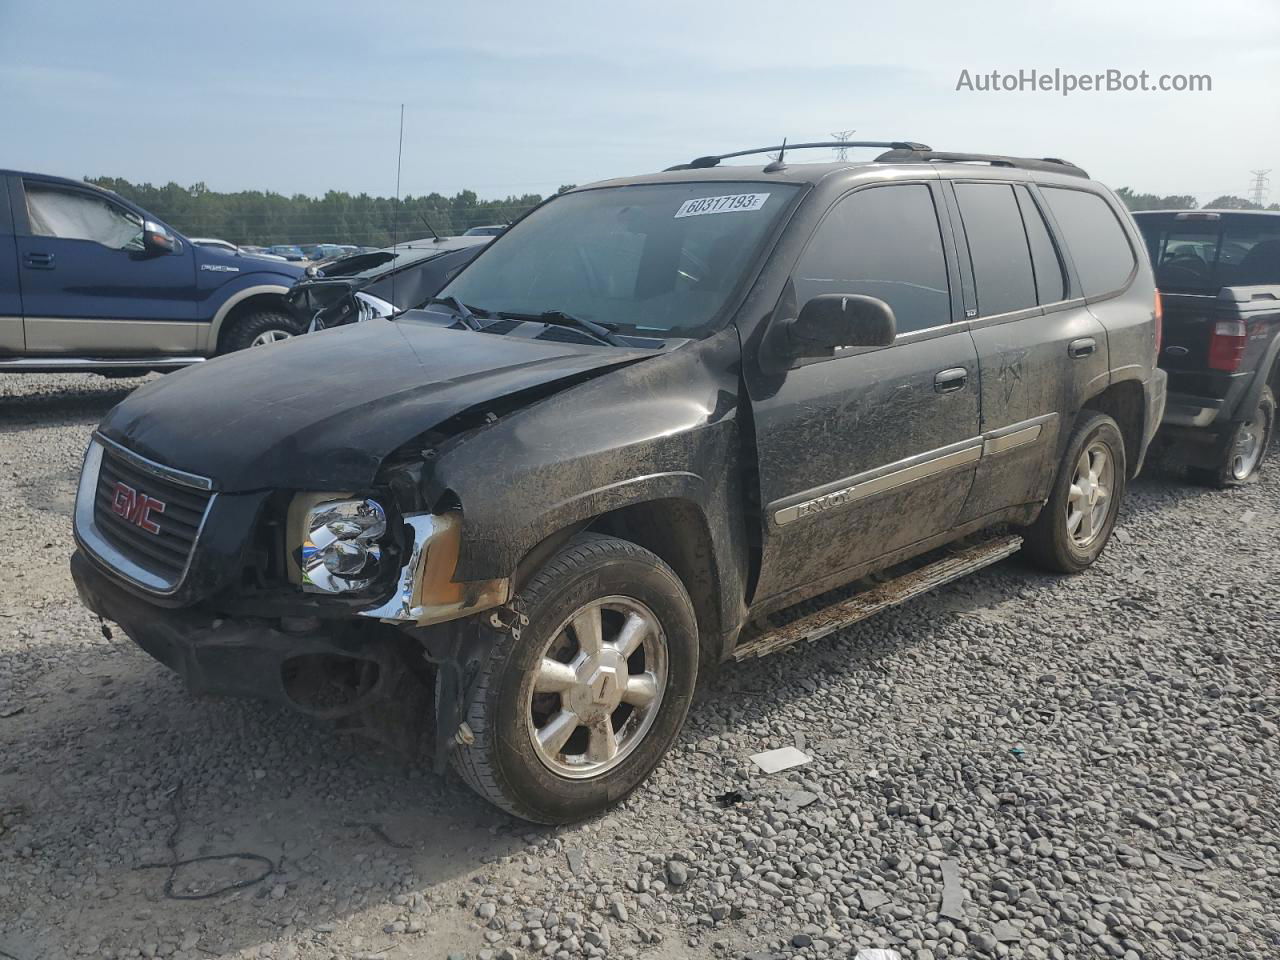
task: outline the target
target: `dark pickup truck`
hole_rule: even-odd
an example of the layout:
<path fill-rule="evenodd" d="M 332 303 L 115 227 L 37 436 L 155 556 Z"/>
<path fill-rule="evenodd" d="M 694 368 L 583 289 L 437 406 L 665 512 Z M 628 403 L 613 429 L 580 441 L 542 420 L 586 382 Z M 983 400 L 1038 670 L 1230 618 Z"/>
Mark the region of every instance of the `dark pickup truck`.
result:
<path fill-rule="evenodd" d="M 107 415 L 89 445 L 77 495 L 72 572 L 83 601 L 201 692 L 262 696 L 413 747 L 426 737 L 481 795 L 524 819 L 559 823 L 594 814 L 627 794 L 650 773 L 681 729 L 700 670 L 815 639 L 1018 551 L 1058 573 L 1084 570 L 1106 547 L 1127 482 L 1137 473 L 1164 409 L 1151 269 L 1134 222 L 1109 191 L 1067 162 L 939 152 L 912 143 L 805 144 L 882 150 L 874 161 L 808 164 L 779 159 L 732 165 L 720 161 L 779 148 L 700 158 L 665 172 L 576 188 L 544 203 L 495 239 L 421 310 L 319 332 L 270 349 L 227 356 L 143 386 Z"/>
<path fill-rule="evenodd" d="M 1169 373 L 1169 398 L 1158 444 L 1185 466 L 1192 479 L 1219 487 L 1244 482 L 1259 469 L 1275 430 L 1276 397 L 1280 392 L 1280 212 L 1225 210 L 1139 212 L 1134 215 L 1147 243 L 1163 305 L 1163 341 L 1159 366 Z"/>

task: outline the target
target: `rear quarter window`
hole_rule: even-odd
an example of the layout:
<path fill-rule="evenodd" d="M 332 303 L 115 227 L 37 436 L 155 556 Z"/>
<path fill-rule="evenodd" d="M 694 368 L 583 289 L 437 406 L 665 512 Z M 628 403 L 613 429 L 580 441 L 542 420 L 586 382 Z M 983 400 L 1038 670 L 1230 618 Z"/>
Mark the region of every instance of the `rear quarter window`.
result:
<path fill-rule="evenodd" d="M 1113 209 L 1101 195 L 1081 190 L 1042 186 L 1041 191 L 1062 233 L 1076 267 L 1085 297 L 1093 297 L 1115 292 L 1126 286 L 1136 266 L 1136 258 L 1125 231 Z"/>

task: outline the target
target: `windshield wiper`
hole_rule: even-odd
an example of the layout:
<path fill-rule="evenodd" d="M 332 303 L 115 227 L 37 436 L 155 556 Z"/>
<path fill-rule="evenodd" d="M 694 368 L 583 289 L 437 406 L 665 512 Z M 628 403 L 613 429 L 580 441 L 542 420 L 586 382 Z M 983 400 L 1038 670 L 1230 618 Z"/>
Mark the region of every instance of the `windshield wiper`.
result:
<path fill-rule="evenodd" d="M 427 301 L 427 305 L 439 304 L 451 308 L 452 312 L 457 316 L 468 329 L 475 331 L 482 330 L 486 326 L 472 309 L 454 296 L 432 298 Z"/>
<path fill-rule="evenodd" d="M 614 333 L 616 326 L 574 316 L 559 310 L 550 310 L 535 314 L 499 311 L 499 315 L 506 318 L 518 320 L 540 322 L 552 325 L 568 327 L 587 333 L 605 344 L 615 346 L 629 346 L 629 344 Z"/>

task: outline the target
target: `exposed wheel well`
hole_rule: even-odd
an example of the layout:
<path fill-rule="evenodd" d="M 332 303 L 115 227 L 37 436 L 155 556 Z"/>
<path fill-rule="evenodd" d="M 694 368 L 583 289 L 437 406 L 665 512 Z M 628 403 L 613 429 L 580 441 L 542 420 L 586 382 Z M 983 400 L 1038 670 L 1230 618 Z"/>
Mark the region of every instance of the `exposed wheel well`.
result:
<path fill-rule="evenodd" d="M 545 561 L 579 531 L 588 530 L 624 539 L 650 551 L 669 564 L 685 585 L 694 607 L 701 636 L 708 638 L 720 635 L 723 622 L 718 601 L 717 568 L 709 529 L 701 510 L 692 502 L 675 498 L 648 501 L 619 508 L 552 534 L 528 553 L 513 576 L 513 589 L 518 591 Z M 705 657 L 716 658 L 717 653 L 709 643 L 703 650 Z"/>
<path fill-rule="evenodd" d="M 217 333 L 216 353 L 223 352 L 228 332 L 233 329 L 237 321 L 246 316 L 269 310 L 289 314 L 290 312 L 283 295 L 274 293 L 261 293 L 249 297 L 235 304 L 223 319 Z"/>
<path fill-rule="evenodd" d="M 1138 452 L 1141 446 L 1145 424 L 1145 398 L 1142 385 L 1135 381 L 1123 381 L 1112 385 L 1086 402 L 1083 409 L 1101 412 L 1112 417 L 1118 424 L 1124 441 L 1128 475 L 1131 480 L 1138 462 Z"/>

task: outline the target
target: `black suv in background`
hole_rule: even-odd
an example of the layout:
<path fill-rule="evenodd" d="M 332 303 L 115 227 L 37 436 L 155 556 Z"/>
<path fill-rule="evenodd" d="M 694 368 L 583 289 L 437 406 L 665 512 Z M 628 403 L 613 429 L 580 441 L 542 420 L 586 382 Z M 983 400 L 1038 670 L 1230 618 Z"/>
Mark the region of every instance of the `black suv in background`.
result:
<path fill-rule="evenodd" d="M 406 242 L 392 247 L 353 254 L 307 268 L 305 276 L 297 281 L 286 296 L 286 302 L 304 328 L 312 332 L 355 322 L 386 317 L 424 304 L 491 240 L 487 236 L 437 237 Z"/>
<path fill-rule="evenodd" d="M 1163 303 L 1164 333 L 1159 365 L 1169 373 L 1170 394 L 1159 443 L 1185 464 L 1192 479 L 1219 487 L 1245 481 L 1259 469 L 1274 433 L 1280 382 L 1280 213 L 1230 210 L 1143 211 L 1134 215 L 1147 242 Z"/>
<path fill-rule="evenodd" d="M 885 149 L 873 162 L 723 164 L 764 150 L 699 158 L 667 172 L 583 186 L 547 201 L 490 244 L 421 311 L 317 333 L 268 350 L 227 357 L 139 388 L 105 418 L 87 450 L 76 507 L 74 575 L 82 600 L 201 691 L 262 696 L 405 743 L 432 716 L 437 764 L 450 757 L 477 792 L 515 815 L 544 823 L 577 820 L 616 802 L 646 778 L 681 729 L 699 671 L 830 632 L 1019 550 L 1047 569 L 1068 573 L 1088 567 L 1107 545 L 1127 481 L 1137 473 L 1164 407 L 1151 269 L 1132 219 L 1109 191 L 1066 162 L 937 152 L 918 144 L 850 144 Z"/>

